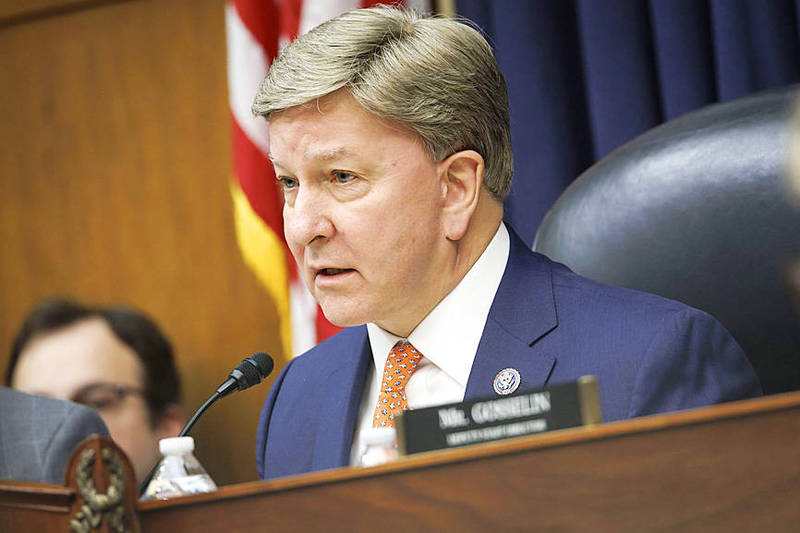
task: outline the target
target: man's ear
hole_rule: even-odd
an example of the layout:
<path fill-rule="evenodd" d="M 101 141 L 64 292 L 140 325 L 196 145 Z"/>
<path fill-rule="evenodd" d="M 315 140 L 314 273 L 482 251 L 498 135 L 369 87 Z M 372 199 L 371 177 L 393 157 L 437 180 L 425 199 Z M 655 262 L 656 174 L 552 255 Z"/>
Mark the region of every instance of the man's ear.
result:
<path fill-rule="evenodd" d="M 477 208 L 484 175 L 484 161 L 482 156 L 473 150 L 463 150 L 455 153 L 440 162 L 440 176 L 442 189 L 443 211 L 443 227 L 445 237 L 453 241 L 457 241 L 464 237 L 471 219 Z"/>
<path fill-rule="evenodd" d="M 172 403 L 166 406 L 155 424 L 155 431 L 159 439 L 166 438 L 177 437 L 186 422 L 186 417 L 183 409 L 180 405 Z"/>

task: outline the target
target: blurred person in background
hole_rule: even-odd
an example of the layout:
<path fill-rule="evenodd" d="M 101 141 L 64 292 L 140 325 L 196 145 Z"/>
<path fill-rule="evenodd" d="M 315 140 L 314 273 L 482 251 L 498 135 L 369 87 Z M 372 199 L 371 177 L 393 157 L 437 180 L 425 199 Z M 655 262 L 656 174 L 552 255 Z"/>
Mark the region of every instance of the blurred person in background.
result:
<path fill-rule="evenodd" d="M 132 463 L 138 482 L 144 479 L 159 459 L 158 443 L 160 439 L 177 436 L 186 420 L 180 404 L 181 388 L 170 343 L 155 323 L 140 312 L 126 307 L 92 308 L 67 300 L 49 300 L 38 304 L 24 321 L 13 342 L 5 384 L 22 392 L 71 401 L 91 407 L 98 412 L 107 426 L 111 437 L 124 451 Z"/>

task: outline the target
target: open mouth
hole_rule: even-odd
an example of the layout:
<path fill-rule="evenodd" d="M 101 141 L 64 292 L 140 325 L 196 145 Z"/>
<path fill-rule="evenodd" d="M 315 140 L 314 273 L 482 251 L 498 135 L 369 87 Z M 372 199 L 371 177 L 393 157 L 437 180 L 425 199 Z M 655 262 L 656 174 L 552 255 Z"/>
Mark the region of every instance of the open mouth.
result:
<path fill-rule="evenodd" d="M 346 269 L 336 268 L 325 268 L 318 271 L 317 275 L 326 276 L 333 276 L 345 273 L 354 271 L 354 269 L 344 268 Z"/>

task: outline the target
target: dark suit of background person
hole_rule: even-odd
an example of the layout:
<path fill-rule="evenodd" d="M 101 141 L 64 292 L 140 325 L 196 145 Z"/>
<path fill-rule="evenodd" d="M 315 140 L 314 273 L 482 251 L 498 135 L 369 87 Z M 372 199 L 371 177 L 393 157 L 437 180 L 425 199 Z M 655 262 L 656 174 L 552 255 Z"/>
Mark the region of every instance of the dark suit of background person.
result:
<path fill-rule="evenodd" d="M 519 390 L 574 380 L 585 374 L 597 375 L 604 422 L 683 409 L 761 395 L 760 385 L 746 357 L 729 333 L 711 316 L 680 303 L 649 294 L 602 285 L 571 272 L 568 268 L 528 249 L 512 231 L 508 264 L 491 308 L 467 386 L 465 400 L 495 395 L 492 381 L 500 370 L 511 367 L 519 371 L 522 383 Z M 372 360 L 366 326 L 348 328 L 288 364 L 274 384 L 260 416 L 256 450 L 259 475 L 265 479 L 348 465 L 356 420 L 368 367 Z"/>
<path fill-rule="evenodd" d="M 90 408 L 69 402 L 31 395 L 0 386 L 0 478 L 62 484 L 68 459 L 77 445 L 92 434 L 109 435 L 106 427 L 99 415 Z"/>

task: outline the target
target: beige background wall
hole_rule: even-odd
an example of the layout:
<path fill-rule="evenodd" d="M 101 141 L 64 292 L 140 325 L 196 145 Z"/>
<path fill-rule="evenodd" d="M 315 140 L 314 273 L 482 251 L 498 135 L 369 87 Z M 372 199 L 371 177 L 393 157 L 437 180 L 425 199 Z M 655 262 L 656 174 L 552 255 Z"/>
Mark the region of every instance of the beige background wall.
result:
<path fill-rule="evenodd" d="M 39 298 L 54 294 L 75 297 L 90 303 L 128 303 L 147 311 L 163 326 L 175 346 L 184 383 L 187 412 L 196 409 L 243 356 L 258 350 L 281 355 L 275 308 L 240 258 L 234 236 L 228 184 L 231 175 L 223 0 L 132 0 L 128 1 L 4 0 L 0 3 L 0 330 L 0 367 L 5 368 L 11 339 L 22 317 Z M 219 485 L 256 478 L 252 448 L 259 409 L 273 380 L 220 401 L 194 428 L 199 457 Z"/>

